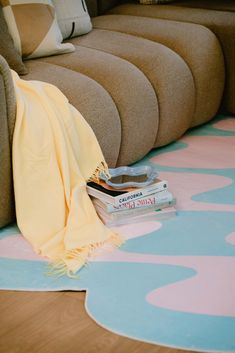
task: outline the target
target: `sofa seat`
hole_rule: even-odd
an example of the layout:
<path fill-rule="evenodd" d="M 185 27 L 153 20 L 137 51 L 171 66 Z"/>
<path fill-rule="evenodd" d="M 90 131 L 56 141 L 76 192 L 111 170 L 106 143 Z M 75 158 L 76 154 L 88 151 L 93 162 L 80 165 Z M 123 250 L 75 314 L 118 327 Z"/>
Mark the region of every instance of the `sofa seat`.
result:
<path fill-rule="evenodd" d="M 223 104 L 223 109 L 231 113 L 235 113 L 235 32 L 235 16 L 234 12 L 235 8 L 235 3 L 233 0 L 219 1 L 211 1 L 195 0 L 193 1 L 175 1 L 172 3 L 165 5 L 141 5 L 136 2 L 123 4 L 115 7 L 108 12 L 110 14 L 116 14 L 147 17 L 200 24 L 210 29 L 215 34 L 219 41 L 223 51 L 225 61 L 226 77 Z"/>
<path fill-rule="evenodd" d="M 189 126 L 196 126 L 207 121 L 216 114 L 221 103 L 224 87 L 224 65 L 223 54 L 219 43 L 215 35 L 209 30 L 203 26 L 187 23 L 148 18 L 141 18 L 137 16 L 119 15 L 106 15 L 93 18 L 93 27 L 97 28 L 127 33 L 153 41 L 164 45 L 176 52 L 187 64 L 192 74 L 196 90 L 195 105 L 195 109 L 191 125 Z M 86 37 L 80 41 L 81 45 L 90 40 Z"/>
<path fill-rule="evenodd" d="M 158 102 L 159 113 L 155 117 L 155 121 L 150 125 L 156 134 L 152 148 L 167 144 L 177 139 L 190 127 L 194 112 L 195 102 L 195 88 L 191 71 L 185 62 L 178 54 L 161 44 L 126 34 L 110 31 L 95 29 L 87 35 L 80 38 L 74 38 L 71 42 L 77 46 L 79 52 L 81 46 L 95 48 L 123 59 L 138 68 L 148 80 L 153 88 Z M 136 132 L 129 129 L 128 133 L 123 132 L 132 145 L 136 144 Z M 144 125 L 147 119 L 145 111 L 141 122 L 137 127 L 139 135 L 148 127 Z M 133 85 L 133 87 L 129 94 L 132 95 L 137 86 Z M 178 77 L 182 78 L 179 81 Z"/>
<path fill-rule="evenodd" d="M 158 129 L 158 102 L 153 88 L 151 84 L 144 74 L 135 66 L 129 62 L 113 55 L 90 48 L 77 47 L 75 52 L 68 54 L 54 56 L 28 61 L 26 64 L 30 71 L 30 75 L 24 77 L 27 79 L 35 79 L 39 78 L 52 83 L 52 76 L 46 73 L 43 77 L 37 66 L 39 62 L 49 69 L 53 67 L 57 67 L 57 72 L 53 73 L 53 81 L 67 96 L 71 103 L 81 112 L 93 129 L 96 134 L 107 162 L 111 166 L 127 164 L 131 163 L 141 158 L 153 147 Z M 78 88 L 81 81 L 76 79 L 80 75 L 87 78 L 95 85 L 101 89 L 96 93 L 93 91 L 89 92 L 90 88 L 85 86 Z M 81 95 L 87 95 L 87 104 L 81 104 Z M 102 91 L 107 96 L 105 101 L 100 93 Z M 73 92 L 71 100 L 69 91 Z M 101 100 L 98 107 L 96 101 Z M 111 102 L 111 109 L 107 99 Z M 91 95 L 95 96 L 90 99 Z M 36 68 L 36 75 L 34 70 Z"/>
<path fill-rule="evenodd" d="M 64 67 L 44 62 L 38 60 L 27 61 L 26 65 L 29 71 L 28 75 L 24 76 L 24 79 L 31 80 L 30 79 L 44 81 L 50 83 L 58 87 L 69 99 L 70 103 L 77 107 L 81 113 L 92 127 L 102 148 L 105 152 L 107 161 L 110 165 L 115 166 L 118 158 L 121 142 L 121 127 L 118 110 L 112 98 L 104 88 L 94 80 L 87 76 Z M 113 149 L 109 147 L 113 145 Z"/>
<path fill-rule="evenodd" d="M 210 120 L 216 113 L 220 105 L 224 86 L 224 68 L 223 57 L 220 46 L 214 34 L 205 27 L 193 24 L 134 17 L 135 16 L 107 15 L 93 18 L 94 29 L 90 33 L 68 40 L 75 45 L 76 51 L 72 53 L 31 60 L 26 62 L 30 73 L 25 79 L 41 79 L 55 84 L 64 92 L 71 102 L 86 118 L 94 130 L 100 143 L 105 157 L 110 165 L 128 165 L 140 159 L 154 147 L 158 147 L 171 143 L 181 136 L 189 128 Z M 109 118 L 109 105 L 107 105 L 108 114 L 104 106 L 102 121 L 109 121 L 103 132 L 99 125 L 100 118 L 95 115 L 95 109 L 90 101 L 87 108 L 80 103 L 79 94 L 75 95 L 79 82 L 76 78 L 80 75 L 85 76 L 106 92 L 115 107 L 116 114 Z M 58 72 L 51 75 L 38 68 L 36 63 L 55 66 Z M 112 138 L 106 138 L 107 134 L 111 136 L 117 136 L 112 141 L 112 155 L 108 148 Z M 144 34 L 138 34 L 138 27 Z M 118 30 L 123 26 L 125 32 Z M 99 116 L 103 113 L 99 109 Z M 74 79 L 70 79 L 74 73 Z M 37 72 L 35 77 L 35 68 Z"/>
<path fill-rule="evenodd" d="M 48 63 L 80 73 L 94 80 L 109 93 L 118 110 L 121 127 L 121 145 L 118 158 L 117 165 L 127 165 L 139 160 L 157 144 L 158 136 L 161 145 L 172 142 L 184 133 L 190 126 L 193 117 L 195 102 L 195 90 L 192 75 L 187 65 L 177 54 L 166 47 L 156 43 L 129 35 L 108 31 L 94 31 L 83 37 L 89 37 L 92 45 L 88 47 L 78 45 L 82 39 L 81 37 L 70 40 L 76 46 L 76 51 L 69 54 L 49 57 L 35 60 L 41 62 Z M 100 36 L 100 41 L 109 44 L 109 52 L 105 51 L 101 46 L 97 49 L 96 41 L 98 32 Z M 112 129 L 106 132 L 112 136 L 112 131 L 116 134 L 120 133 Z M 74 105 L 81 111 L 79 101 Z M 30 78 L 35 77 L 32 68 Z M 106 158 L 106 150 L 102 149 Z M 116 146 L 112 145 L 112 149 L 116 149 Z M 177 80 L 178 75 L 182 80 Z"/>
<path fill-rule="evenodd" d="M 28 80 L 41 80 L 55 85 L 66 95 L 68 99 L 81 113 L 93 129 L 109 166 L 129 165 L 141 159 L 153 148 L 169 144 L 183 135 L 186 130 L 210 120 L 221 108 L 223 93 L 225 106 L 231 111 L 235 104 L 234 89 L 234 11 L 225 9 L 232 1 L 225 0 L 224 5 L 216 0 L 216 10 L 210 9 L 211 4 L 206 0 L 207 9 L 196 8 L 195 0 L 189 0 L 189 7 L 182 1 L 175 0 L 172 5 L 146 6 L 135 3 L 115 6 L 123 0 L 86 0 L 90 5 L 96 3 L 93 9 L 95 15 L 97 7 L 101 12 L 109 7 L 110 12 L 92 18 L 93 28 L 89 34 L 67 40 L 75 45 L 75 51 L 67 54 L 40 58 L 24 61 L 29 73 L 21 78 Z M 9 109 L 9 91 L 14 101 L 14 94 L 9 67 L 6 62 L 0 60 L 1 127 L 0 132 L 0 166 L 3 171 L 0 176 L 0 227 L 14 220 L 14 198 L 11 163 L 11 147 L 15 116 L 11 107 L 15 108 L 15 100 Z"/>
<path fill-rule="evenodd" d="M 11 147 L 13 135 L 15 119 L 15 97 L 13 93 L 14 89 L 9 69 L 5 60 L 0 55 L 0 97 L 1 95 L 0 104 L 0 227 L 10 222 L 8 220 L 13 220 L 15 216 L 14 197 L 13 187 L 12 172 L 12 164 L 11 162 L 12 158 Z"/>

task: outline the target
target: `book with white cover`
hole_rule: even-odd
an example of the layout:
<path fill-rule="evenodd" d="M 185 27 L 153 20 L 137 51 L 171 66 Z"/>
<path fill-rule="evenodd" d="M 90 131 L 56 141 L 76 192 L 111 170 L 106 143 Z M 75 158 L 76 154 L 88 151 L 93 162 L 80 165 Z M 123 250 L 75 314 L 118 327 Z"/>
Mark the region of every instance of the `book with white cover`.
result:
<path fill-rule="evenodd" d="M 87 182 L 87 191 L 89 195 L 97 198 L 104 202 L 111 204 L 118 207 L 120 205 L 133 200 L 139 199 L 151 194 L 164 190 L 168 188 L 168 182 L 165 180 L 156 179 L 154 183 L 142 188 L 136 188 L 116 189 L 108 185 L 102 180 L 99 184 L 92 182 Z"/>
<path fill-rule="evenodd" d="M 157 210 L 149 210 L 143 213 L 137 214 L 135 213 L 131 216 L 127 211 L 125 215 L 121 215 L 119 214 L 124 212 L 110 213 L 105 213 L 104 210 L 95 207 L 100 218 L 103 222 L 107 226 L 111 227 L 128 224 L 144 222 L 165 220 L 175 216 L 176 214 L 176 208 L 173 206 L 169 207 L 167 207 L 163 209 Z"/>
<path fill-rule="evenodd" d="M 123 211 L 128 211 L 128 212 L 140 209 L 149 208 L 164 208 L 169 206 L 173 206 L 176 202 L 175 198 L 173 197 L 172 193 L 165 189 L 165 190 L 154 193 L 125 203 L 120 204 L 119 206 L 115 206 L 109 203 L 102 201 L 101 200 L 94 197 L 91 197 L 93 204 L 104 209 L 105 212 L 109 213 Z"/>

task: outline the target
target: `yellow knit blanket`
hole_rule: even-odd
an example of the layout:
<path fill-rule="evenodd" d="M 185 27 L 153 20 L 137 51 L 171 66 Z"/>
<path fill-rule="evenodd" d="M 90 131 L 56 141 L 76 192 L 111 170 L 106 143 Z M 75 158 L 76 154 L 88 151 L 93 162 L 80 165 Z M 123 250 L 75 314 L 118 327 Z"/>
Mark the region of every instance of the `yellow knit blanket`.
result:
<path fill-rule="evenodd" d="M 104 226 L 98 217 L 91 201 L 86 191 L 86 182 L 90 180 L 97 180 L 101 171 L 107 173 L 108 169 L 102 153 L 93 131 L 82 116 L 68 101 L 61 91 L 51 84 L 38 81 L 27 81 L 20 79 L 16 73 L 12 71 L 17 103 L 17 113 L 13 141 L 13 169 L 17 224 L 23 235 L 32 245 L 36 252 L 51 259 L 57 273 L 73 275 L 86 263 L 87 259 L 96 248 L 107 242 L 119 246 L 122 241 L 120 237 Z"/>

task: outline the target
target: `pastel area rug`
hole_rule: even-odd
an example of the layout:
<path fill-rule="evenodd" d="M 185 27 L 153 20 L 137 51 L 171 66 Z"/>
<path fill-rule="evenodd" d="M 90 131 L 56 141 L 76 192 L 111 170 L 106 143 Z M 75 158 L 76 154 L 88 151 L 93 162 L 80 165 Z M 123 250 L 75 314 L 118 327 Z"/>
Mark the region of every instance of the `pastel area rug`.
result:
<path fill-rule="evenodd" d="M 86 307 L 88 314 L 100 325 L 116 333 L 139 340 L 166 346 L 205 352 L 235 352 L 235 118 L 231 116 L 217 116 L 214 120 L 202 127 L 192 130 L 175 143 L 152 152 L 138 164 L 156 165 L 161 177 L 169 180 L 169 188 L 177 199 L 177 216 L 166 220 L 121 226 L 117 229 L 129 240 L 118 251 L 101 251 L 100 256 L 93 258 L 88 266 L 82 269 L 78 279 L 72 279 L 65 277 L 56 278 L 47 275 L 47 263 L 45 259 L 35 255 L 26 241 L 22 238 L 16 225 L 10 226 L 0 231 L 0 288 L 7 289 L 36 291 L 87 290 Z"/>

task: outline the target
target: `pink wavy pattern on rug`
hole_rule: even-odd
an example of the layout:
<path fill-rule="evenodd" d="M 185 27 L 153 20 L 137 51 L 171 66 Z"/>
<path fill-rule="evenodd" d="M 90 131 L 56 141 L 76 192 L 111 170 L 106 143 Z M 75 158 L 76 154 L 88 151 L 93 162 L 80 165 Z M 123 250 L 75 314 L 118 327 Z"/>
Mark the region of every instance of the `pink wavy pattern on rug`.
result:
<path fill-rule="evenodd" d="M 119 233 L 123 236 L 125 240 L 128 240 L 134 238 L 140 237 L 153 232 L 159 230 L 162 226 L 161 222 L 157 221 L 153 221 L 149 222 L 144 222 L 124 225 L 112 228 L 113 230 Z"/>
<path fill-rule="evenodd" d="M 225 239 L 225 241 L 232 245 L 235 245 L 235 232 L 233 232 L 229 234 Z"/>
<path fill-rule="evenodd" d="M 0 257 L 12 259 L 22 260 L 39 261 L 48 261 L 47 259 L 39 255 L 38 255 L 34 252 L 32 247 L 26 239 L 20 234 L 12 236 L 9 236 L 4 238 L 0 240 Z"/>
<path fill-rule="evenodd" d="M 146 254 L 124 252 L 119 249 L 111 253 L 95 259 L 92 261 L 98 261 L 140 263 L 181 266 L 195 270 L 196 274 L 191 278 L 168 285 L 157 289 L 147 294 L 146 299 L 149 303 L 155 306 L 177 311 L 199 314 L 226 316 L 232 317 L 235 316 L 235 258 L 226 256 L 161 256 Z"/>
<path fill-rule="evenodd" d="M 187 267 L 195 270 L 196 274 L 191 278 L 171 284 L 153 291 L 147 294 L 146 299 L 150 304 L 168 309 L 179 311 L 201 314 L 229 316 L 235 316 L 235 307 L 234 303 L 235 293 L 235 257 L 211 256 L 161 256 L 146 254 L 130 253 L 119 250 L 113 251 L 100 253 L 101 256 L 90 258 L 90 261 L 97 262 L 102 262 L 106 261 L 111 262 L 123 262 L 161 264 Z M 47 261 L 47 259 L 35 254 L 30 244 L 20 234 L 4 238 L 0 240 L 0 256 L 6 258 L 35 261 Z M 127 225 L 115 228 L 127 239 L 142 236 L 160 228 L 161 222 L 149 222 L 134 225 Z M 235 241 L 235 231 L 226 237 L 226 240 Z M 213 293 L 220 293 L 216 297 Z M 228 289 L 228 282 L 230 284 Z"/>
<path fill-rule="evenodd" d="M 167 166 L 181 168 L 218 169 L 231 168 L 235 168 L 235 160 L 234 156 L 235 142 L 235 136 L 185 136 L 180 139 L 179 142 L 184 142 L 187 146 L 182 149 L 169 152 L 163 153 L 154 157 L 149 160 L 152 162 L 163 166 Z"/>
<path fill-rule="evenodd" d="M 233 117 L 226 119 L 225 119 L 217 122 L 212 125 L 214 128 L 222 130 L 235 132 L 235 118 L 231 118 Z"/>
<path fill-rule="evenodd" d="M 193 196 L 198 194 L 225 187 L 233 183 L 232 179 L 227 177 L 215 175 L 205 174 L 188 173 L 166 172 L 160 172 L 159 174 L 160 178 L 168 180 L 169 185 L 169 189 L 177 199 L 177 204 L 176 206 L 177 210 L 185 210 L 192 211 L 190 210 L 205 211 L 235 211 L 235 204 L 212 203 L 196 201 L 192 200 Z"/>
<path fill-rule="evenodd" d="M 36 254 L 32 247 L 26 239 L 20 234 L 15 234 L 17 235 L 12 235 L 4 238 L 0 240 L 0 257 L 18 260 L 41 261 L 49 261 L 44 257 Z M 150 233 L 157 230 L 161 228 L 161 222 L 145 222 L 133 224 L 124 225 L 117 228 L 112 228 L 116 231 L 123 235 L 123 237 L 125 240 L 145 235 L 145 234 Z M 97 255 L 106 251 L 107 247 L 102 247 L 98 253 L 97 251 Z M 108 249 L 112 249 L 109 245 Z"/>
<path fill-rule="evenodd" d="M 187 280 L 175 283 L 169 285 L 155 290 L 148 294 L 146 298 L 149 303 L 158 307 L 162 307 L 167 309 L 193 313 L 200 314 L 230 316 L 235 316 L 235 259 L 234 257 L 203 257 L 195 258 L 191 257 L 179 258 L 173 263 L 194 268 L 197 272 L 196 276 Z"/>
<path fill-rule="evenodd" d="M 132 224 L 121 225 L 117 227 L 112 227 L 112 231 L 113 230 L 121 235 L 124 241 L 134 238 L 141 237 L 158 230 L 162 227 L 162 224 L 158 221 L 153 221 L 149 222 L 143 222 Z M 112 254 L 116 252 L 115 251 L 112 246 L 113 245 L 107 244 L 96 250 L 95 254 L 94 254 L 89 257 L 89 261 L 95 261 L 100 258 L 102 262 L 103 256 L 106 260 L 106 255 Z"/>

